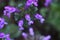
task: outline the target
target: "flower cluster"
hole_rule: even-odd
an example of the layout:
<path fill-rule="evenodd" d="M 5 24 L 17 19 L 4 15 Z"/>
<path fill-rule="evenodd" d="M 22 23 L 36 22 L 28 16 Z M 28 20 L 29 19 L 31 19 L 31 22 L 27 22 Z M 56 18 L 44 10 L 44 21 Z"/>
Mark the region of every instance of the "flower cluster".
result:
<path fill-rule="evenodd" d="M 10 40 L 10 34 L 5 34 L 1 32 L 0 33 L 0 38 L 5 38 L 5 40 Z"/>
<path fill-rule="evenodd" d="M 6 23 L 7 25 L 7 22 L 5 22 L 4 18 L 0 18 L 0 29 L 2 29 L 3 28 Z"/>
<path fill-rule="evenodd" d="M 10 19 L 11 14 L 17 11 L 18 10 L 14 7 L 10 6 L 5 6 L 4 9 L 6 10 L 3 11 L 5 16 L 8 16 Z M 27 0 L 25 6 L 28 7 L 32 5 L 37 6 L 38 6 L 37 2 L 39 1 L 37 0 Z M 24 18 L 26 18 L 24 19 L 28 22 L 28 26 L 32 26 L 30 25 L 34 23 L 34 22 L 31 18 L 30 14 L 25 14 Z M 45 20 L 42 15 L 41 15 L 37 13 L 33 16 L 36 18 L 36 19 L 40 21 L 40 23 L 44 23 Z M 19 30 L 22 30 L 20 31 L 24 30 L 24 20 L 22 19 L 18 21 Z M 0 33 L 0 38 L 5 38 L 5 40 L 10 40 L 10 34 L 8 34 Z M 2 29 L 6 23 L 7 24 L 9 23 L 5 22 L 4 18 L 0 18 L 0 29 Z M 30 27 L 29 30 L 29 34 L 32 36 L 34 36 L 34 31 L 33 27 Z M 45 0 L 46 2 L 45 1 L 45 6 L 48 6 L 49 3 L 51 3 L 51 0 Z M 28 35 L 26 34 L 28 33 L 22 32 L 22 36 L 25 38 L 27 38 Z M 52 37 L 49 36 L 47 36 L 42 39 L 43 40 L 48 40 Z"/>

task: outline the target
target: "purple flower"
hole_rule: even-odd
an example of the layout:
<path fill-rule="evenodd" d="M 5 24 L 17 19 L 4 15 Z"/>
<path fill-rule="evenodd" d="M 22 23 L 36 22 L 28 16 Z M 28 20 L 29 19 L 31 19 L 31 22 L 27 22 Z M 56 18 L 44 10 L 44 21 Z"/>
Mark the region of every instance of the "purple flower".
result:
<path fill-rule="evenodd" d="M 4 6 L 5 10 L 7 10 L 11 12 L 11 13 L 16 11 L 16 8 L 9 6 L 5 6 L 5 8 Z"/>
<path fill-rule="evenodd" d="M 50 40 L 51 36 L 49 35 L 45 37 L 41 40 Z"/>
<path fill-rule="evenodd" d="M 29 6 L 33 4 L 36 6 L 38 6 L 37 1 L 39 0 L 29 0 L 26 2 L 26 6 Z"/>
<path fill-rule="evenodd" d="M 33 28 L 29 28 L 29 34 L 32 36 L 34 36 L 34 33 Z"/>
<path fill-rule="evenodd" d="M 5 6 L 4 9 L 6 9 L 2 12 L 4 12 L 4 15 L 8 16 L 10 18 L 11 13 L 15 12 L 16 10 L 16 8 L 9 6 Z"/>
<path fill-rule="evenodd" d="M 5 40 L 10 40 L 10 34 L 6 34 L 8 35 L 5 35 Z"/>
<path fill-rule="evenodd" d="M 9 34 L 5 34 L 1 32 L 0 33 L 0 38 L 5 38 L 6 40 L 10 40 L 10 35 Z"/>
<path fill-rule="evenodd" d="M 33 21 L 29 21 L 28 24 L 29 25 L 33 24 L 34 22 Z"/>
<path fill-rule="evenodd" d="M 41 24 L 42 23 L 46 20 L 41 16 L 43 15 L 37 14 L 35 16 L 36 19 L 40 20 Z"/>
<path fill-rule="evenodd" d="M 28 35 L 27 34 L 23 32 L 22 35 L 24 38 L 27 38 Z"/>
<path fill-rule="evenodd" d="M 52 1 L 53 0 L 45 0 L 45 6 L 48 6 Z"/>
<path fill-rule="evenodd" d="M 40 21 L 42 23 L 46 20 L 43 18 L 41 18 Z"/>
<path fill-rule="evenodd" d="M 36 14 L 35 17 L 37 19 L 41 19 L 42 17 L 42 15 L 38 14 Z"/>
<path fill-rule="evenodd" d="M 2 29 L 3 28 L 6 23 L 7 25 L 7 22 L 5 22 L 4 18 L 0 18 L 0 29 Z"/>
<path fill-rule="evenodd" d="M 5 15 L 10 18 L 11 12 L 7 11 L 9 10 L 4 10 L 4 15 Z"/>
<path fill-rule="evenodd" d="M 30 15 L 28 13 L 27 15 L 26 13 L 25 18 L 27 21 L 31 21 Z"/>
<path fill-rule="evenodd" d="M 25 18 L 28 22 L 28 26 L 29 25 L 33 24 L 33 20 L 32 22 L 29 14 L 27 14 L 26 13 Z"/>
<path fill-rule="evenodd" d="M 24 30 L 23 25 L 24 21 L 23 23 L 23 20 L 19 20 L 18 24 L 19 28 L 19 30 Z"/>
<path fill-rule="evenodd" d="M 5 34 L 1 32 L 0 33 L 0 38 L 4 38 Z"/>

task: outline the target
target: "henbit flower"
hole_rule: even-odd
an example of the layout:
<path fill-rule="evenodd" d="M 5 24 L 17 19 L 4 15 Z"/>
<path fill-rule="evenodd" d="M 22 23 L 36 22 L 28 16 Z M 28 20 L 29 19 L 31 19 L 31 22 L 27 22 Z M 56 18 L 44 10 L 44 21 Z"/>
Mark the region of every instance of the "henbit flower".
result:
<path fill-rule="evenodd" d="M 4 15 L 8 17 L 9 18 L 10 18 L 11 12 L 10 12 L 7 10 L 2 11 L 4 12 Z"/>
<path fill-rule="evenodd" d="M 33 4 L 36 6 L 38 6 L 37 2 L 39 1 L 37 0 L 29 0 L 26 2 L 26 6 L 29 6 Z"/>
<path fill-rule="evenodd" d="M 34 22 L 33 21 L 29 21 L 28 24 L 29 25 L 33 24 Z"/>
<path fill-rule="evenodd" d="M 16 8 L 9 6 L 5 6 L 4 9 L 6 9 L 2 12 L 4 12 L 4 15 L 8 16 L 10 18 L 11 13 L 16 12 Z"/>
<path fill-rule="evenodd" d="M 16 11 L 16 8 L 9 6 L 5 6 L 5 8 L 4 6 L 5 10 L 7 10 L 11 12 L 11 13 Z"/>
<path fill-rule="evenodd" d="M 51 36 L 49 35 L 45 37 L 41 40 L 50 40 Z"/>
<path fill-rule="evenodd" d="M 19 20 L 18 24 L 19 28 L 19 30 L 24 30 L 23 25 L 24 21 L 23 23 L 23 20 Z"/>
<path fill-rule="evenodd" d="M 37 14 L 35 16 L 36 19 L 40 20 L 41 24 L 42 23 L 46 20 L 41 16 L 43 15 Z"/>
<path fill-rule="evenodd" d="M 26 13 L 25 18 L 27 21 L 31 21 L 30 15 L 28 13 L 27 15 Z"/>
<path fill-rule="evenodd" d="M 34 33 L 33 28 L 29 28 L 29 34 L 32 36 L 34 36 Z"/>
<path fill-rule="evenodd" d="M 53 0 L 45 0 L 45 6 L 47 7 L 52 1 Z"/>
<path fill-rule="evenodd" d="M 19 30 L 24 30 L 24 28 L 22 27 L 20 27 Z"/>
<path fill-rule="evenodd" d="M 27 33 L 23 32 L 22 35 L 24 38 L 27 38 L 28 34 L 27 36 Z"/>
<path fill-rule="evenodd" d="M 36 14 L 35 17 L 37 19 L 41 19 L 42 17 L 42 15 L 38 14 Z"/>
<path fill-rule="evenodd" d="M 0 29 L 2 29 L 6 23 L 7 24 L 9 23 L 5 22 L 4 18 L 0 18 Z"/>
<path fill-rule="evenodd" d="M 0 38 L 5 38 L 6 40 L 10 40 L 10 35 L 9 34 L 5 34 L 2 32 L 0 32 Z"/>
<path fill-rule="evenodd" d="M 4 37 L 5 34 L 1 32 L 0 33 L 0 38 L 4 38 L 5 36 Z"/>
<path fill-rule="evenodd" d="M 5 40 L 10 40 L 10 34 L 6 34 L 5 36 Z"/>
<path fill-rule="evenodd" d="M 45 19 L 43 18 L 41 18 L 40 21 L 42 23 L 44 23 Z"/>

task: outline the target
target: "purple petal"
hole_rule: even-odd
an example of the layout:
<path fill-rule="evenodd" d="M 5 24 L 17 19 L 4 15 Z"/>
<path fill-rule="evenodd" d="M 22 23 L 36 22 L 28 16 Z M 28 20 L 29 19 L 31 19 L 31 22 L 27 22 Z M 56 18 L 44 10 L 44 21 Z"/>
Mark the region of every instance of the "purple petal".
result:
<path fill-rule="evenodd" d="M 4 38 L 5 34 L 4 33 L 0 33 L 0 38 Z"/>
<path fill-rule="evenodd" d="M 10 34 L 5 35 L 6 39 L 5 37 L 6 40 L 10 40 Z"/>
<path fill-rule="evenodd" d="M 24 30 L 24 28 L 22 27 L 20 27 L 19 30 Z"/>
<path fill-rule="evenodd" d="M 4 10 L 4 15 L 10 18 L 11 14 L 12 13 L 7 10 Z"/>
<path fill-rule="evenodd" d="M 5 18 L 0 18 L 0 29 L 2 29 L 3 28 L 5 23 L 6 23 L 4 19 Z"/>
<path fill-rule="evenodd" d="M 50 40 L 51 36 L 49 35 L 45 37 L 44 36 L 43 40 Z"/>
<path fill-rule="evenodd" d="M 25 18 L 28 22 L 29 21 L 31 20 L 30 16 L 31 15 L 27 14 L 26 13 Z"/>
<path fill-rule="evenodd" d="M 40 21 L 42 23 L 44 23 L 45 19 L 43 18 L 41 18 Z"/>
<path fill-rule="evenodd" d="M 33 21 L 29 21 L 28 24 L 29 25 L 33 24 L 34 22 Z"/>
<path fill-rule="evenodd" d="M 27 38 L 28 35 L 27 34 L 23 32 L 22 35 L 24 38 Z"/>
<path fill-rule="evenodd" d="M 16 8 L 9 6 L 5 6 L 5 10 L 9 10 L 11 12 L 15 12 L 16 10 Z"/>
<path fill-rule="evenodd" d="M 37 19 L 41 19 L 42 17 L 42 15 L 38 14 L 36 14 L 35 17 Z"/>
<path fill-rule="evenodd" d="M 45 6 L 48 6 L 52 1 L 53 0 L 45 0 Z"/>
<path fill-rule="evenodd" d="M 33 28 L 29 28 L 29 34 L 32 36 L 34 36 L 34 33 Z"/>
<path fill-rule="evenodd" d="M 22 21 L 24 20 L 19 20 L 18 25 L 20 27 L 22 27 L 24 22 Z"/>

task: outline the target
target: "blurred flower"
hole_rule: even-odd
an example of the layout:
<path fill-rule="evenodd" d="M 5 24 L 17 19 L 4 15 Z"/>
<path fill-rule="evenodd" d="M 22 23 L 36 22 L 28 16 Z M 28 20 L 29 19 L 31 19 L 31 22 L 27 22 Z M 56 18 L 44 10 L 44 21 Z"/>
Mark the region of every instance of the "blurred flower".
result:
<path fill-rule="evenodd" d="M 34 36 L 34 33 L 33 28 L 29 28 L 29 34 L 32 36 Z"/>
<path fill-rule="evenodd" d="M 37 19 L 41 19 L 42 17 L 42 15 L 38 14 L 36 14 L 35 17 Z"/>
<path fill-rule="evenodd" d="M 4 9 L 6 9 L 2 12 L 4 12 L 4 15 L 8 16 L 10 18 L 11 13 L 15 12 L 16 10 L 16 8 L 9 6 L 5 6 Z"/>
<path fill-rule="evenodd" d="M 49 35 L 45 37 L 41 40 L 50 40 L 51 36 Z"/>
<path fill-rule="evenodd" d="M 0 33 L 0 38 L 4 38 L 5 34 L 1 32 Z"/>
<path fill-rule="evenodd" d="M 0 32 L 0 38 L 5 38 L 6 40 L 10 40 L 10 35 L 8 34 L 5 35 L 4 33 Z"/>
<path fill-rule="evenodd" d="M 39 0 L 29 0 L 26 2 L 26 6 L 29 6 L 33 4 L 36 6 L 38 6 L 37 1 Z"/>
<path fill-rule="evenodd" d="M 30 15 L 28 13 L 27 15 L 26 13 L 25 18 L 27 21 L 31 21 Z"/>
<path fill-rule="evenodd" d="M 7 11 L 9 10 L 4 10 L 4 15 L 5 15 L 10 18 L 11 12 Z"/>
<path fill-rule="evenodd" d="M 45 6 L 48 6 L 52 1 L 53 0 L 45 0 Z"/>
<path fill-rule="evenodd" d="M 43 15 L 37 14 L 35 16 L 36 19 L 40 20 L 41 24 L 42 23 L 46 20 L 41 16 Z"/>
<path fill-rule="evenodd" d="M 41 18 L 40 21 L 42 23 L 46 20 L 43 18 Z"/>
<path fill-rule="evenodd" d="M 28 26 L 29 25 L 33 24 L 33 21 L 31 19 L 29 14 L 27 14 L 26 13 L 25 18 L 28 22 Z"/>
<path fill-rule="evenodd" d="M 16 8 L 9 6 L 5 6 L 5 8 L 4 6 L 5 10 L 7 10 L 11 12 L 11 13 L 16 11 Z"/>
<path fill-rule="evenodd" d="M 8 24 L 9 23 L 5 22 L 4 18 L 0 18 L 0 28 L 1 30 L 4 26 L 4 24 Z"/>
<path fill-rule="evenodd" d="M 24 21 L 23 23 L 23 20 L 19 20 L 18 24 L 19 28 L 19 30 L 24 30 L 23 25 Z"/>
<path fill-rule="evenodd" d="M 5 40 L 10 40 L 10 34 L 6 34 L 8 35 L 5 35 Z"/>
<path fill-rule="evenodd" d="M 22 35 L 24 38 L 27 38 L 28 35 L 27 34 L 23 32 Z"/>
<path fill-rule="evenodd" d="M 28 24 L 29 25 L 33 24 L 34 22 L 33 21 L 29 21 Z"/>

